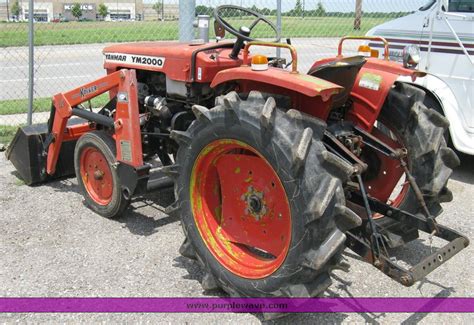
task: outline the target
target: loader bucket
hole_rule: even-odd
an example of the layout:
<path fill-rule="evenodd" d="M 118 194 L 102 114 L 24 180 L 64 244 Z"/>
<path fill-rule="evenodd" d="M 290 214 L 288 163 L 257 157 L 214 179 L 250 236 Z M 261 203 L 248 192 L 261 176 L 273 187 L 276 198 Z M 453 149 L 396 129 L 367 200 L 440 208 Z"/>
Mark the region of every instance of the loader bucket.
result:
<path fill-rule="evenodd" d="M 47 124 L 37 124 L 35 125 L 20 127 L 17 131 L 11 143 L 6 152 L 6 158 L 11 161 L 14 166 L 25 183 L 30 185 L 51 180 L 62 177 L 66 177 L 74 175 L 74 149 L 76 140 L 65 142 L 62 145 L 55 173 L 53 176 L 46 174 L 46 156 L 43 152 L 43 143 L 46 137 L 48 129 Z"/>

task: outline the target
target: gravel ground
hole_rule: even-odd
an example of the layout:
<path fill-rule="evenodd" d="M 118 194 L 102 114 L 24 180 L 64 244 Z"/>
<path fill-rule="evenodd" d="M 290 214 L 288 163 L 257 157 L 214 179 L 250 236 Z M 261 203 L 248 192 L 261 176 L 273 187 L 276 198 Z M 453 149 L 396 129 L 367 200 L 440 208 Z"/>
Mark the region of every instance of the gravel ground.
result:
<path fill-rule="evenodd" d="M 36 297 L 194 297 L 216 296 L 220 293 L 204 293 L 199 282 L 202 275 L 197 264 L 180 256 L 178 250 L 183 238 L 179 221 L 164 214 L 162 208 L 172 201 L 171 191 L 159 193 L 134 203 L 126 216 L 116 221 L 104 219 L 94 214 L 83 205 L 75 179 L 64 180 L 37 187 L 28 187 L 15 177 L 13 166 L 0 153 L 0 220 L 2 227 L 0 238 L 0 296 L 9 297 L 27 296 Z M 325 295 L 335 297 L 474 297 L 474 279 L 473 275 L 474 249 L 472 245 L 429 275 L 426 280 L 409 288 L 405 288 L 347 252 L 346 256 L 351 266 L 350 273 L 334 272 L 334 282 Z M 0 322 L 100 322 L 207 323 L 248 323 L 257 324 L 263 322 L 261 315 L 253 314 L 189 314 L 0 314 Z M 295 314 L 270 323 L 399 323 L 474 323 L 474 314 L 425 314 L 343 313 L 339 314 Z M 462 165 L 455 173 L 449 185 L 454 194 L 454 201 L 444 205 L 445 213 L 437 220 L 473 238 L 474 196 L 474 157 L 463 156 Z M 416 262 L 417 254 L 430 252 L 427 237 L 408 245 L 406 249 L 392 252 L 398 259 L 408 262 Z M 435 247 L 440 247 L 442 243 L 435 242 Z"/>

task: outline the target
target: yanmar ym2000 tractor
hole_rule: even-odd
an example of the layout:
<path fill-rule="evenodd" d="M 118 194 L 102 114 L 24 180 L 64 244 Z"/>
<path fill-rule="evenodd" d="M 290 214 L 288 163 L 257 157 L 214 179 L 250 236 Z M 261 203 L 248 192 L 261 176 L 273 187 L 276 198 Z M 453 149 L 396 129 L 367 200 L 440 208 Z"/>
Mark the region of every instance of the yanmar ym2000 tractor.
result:
<path fill-rule="evenodd" d="M 348 267 L 340 255 L 346 246 L 399 283 L 409 287 L 468 246 L 468 238 L 437 223 L 435 217 L 442 212 L 440 203 L 453 200 L 446 184 L 459 159 L 447 145 L 444 136 L 448 123 L 444 116 L 424 105 L 426 92 L 417 86 L 397 81 L 400 77 L 422 78 L 425 73 L 415 70 L 417 53 L 413 47 L 406 50 L 403 63 L 388 61 L 388 44 L 383 38 L 369 38 L 384 43 L 385 49 L 381 59 L 365 45 L 360 49 L 375 56 L 342 56 L 342 44 L 348 37 L 341 39 L 337 56 L 316 61 L 308 73 L 297 72 L 297 52 L 291 45 L 280 43 L 277 29 L 271 21 L 256 12 L 235 6 L 222 6 L 215 9 L 216 33 L 222 36 L 225 30 L 236 36 L 236 40 L 205 43 L 150 42 L 114 45 L 104 48 L 106 76 L 76 89 L 53 96 L 50 119 L 47 124 L 20 128 L 6 154 L 27 184 L 34 184 L 75 174 L 87 205 L 100 216 L 115 218 L 124 213 L 131 199 L 151 191 L 174 186 L 175 203 L 165 209 L 167 213 L 179 215 L 186 238 L 180 250 L 184 256 L 197 260 L 205 272 L 202 282 L 204 289 L 221 288 L 232 296 L 255 297 L 314 297 L 330 286 L 330 270 Z M 408 270 L 390 259 L 388 250 L 416 239 L 420 230 L 449 242 Z M 257 46 L 285 48 L 291 52 L 291 61 L 288 65 L 283 59 L 250 54 L 249 49 Z M 250 26 L 237 29 L 227 22 L 224 13 L 228 9 L 241 11 L 243 15 L 256 18 Z M 266 24 L 274 29 L 276 42 L 257 41 L 250 36 L 258 24 Z M 105 92 L 109 93 L 110 101 L 98 111 L 86 109 L 81 104 Z"/>

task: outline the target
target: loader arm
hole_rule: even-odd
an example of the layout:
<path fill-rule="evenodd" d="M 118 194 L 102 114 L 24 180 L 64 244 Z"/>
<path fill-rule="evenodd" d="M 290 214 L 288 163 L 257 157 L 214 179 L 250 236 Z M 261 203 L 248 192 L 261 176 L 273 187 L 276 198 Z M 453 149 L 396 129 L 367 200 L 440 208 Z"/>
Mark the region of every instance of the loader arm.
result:
<path fill-rule="evenodd" d="M 66 126 L 70 116 L 78 116 L 113 130 L 117 148 L 117 160 L 137 168 L 143 164 L 137 93 L 137 83 L 135 70 L 120 70 L 70 91 L 53 96 L 52 118 L 49 122 L 49 133 L 45 145 L 47 152 L 46 172 L 50 175 L 54 175 L 62 143 L 66 140 L 77 139 L 83 132 L 76 132 L 84 128 L 85 124 Z M 116 95 L 117 99 L 115 117 L 111 117 L 86 110 L 77 107 L 78 105 L 102 94 L 108 91 Z M 89 131 L 91 126 L 87 123 Z"/>

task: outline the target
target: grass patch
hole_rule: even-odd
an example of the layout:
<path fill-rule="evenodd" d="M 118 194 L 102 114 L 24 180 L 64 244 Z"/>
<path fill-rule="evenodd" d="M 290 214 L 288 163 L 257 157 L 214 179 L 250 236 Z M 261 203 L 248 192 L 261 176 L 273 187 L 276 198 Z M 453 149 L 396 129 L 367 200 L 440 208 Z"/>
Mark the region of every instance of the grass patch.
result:
<path fill-rule="evenodd" d="M 137 21 L 135 22 L 78 22 L 56 23 L 38 23 L 34 24 L 35 32 L 35 45 L 90 44 L 94 43 L 115 42 L 172 40 L 178 39 L 178 21 Z M 372 17 L 364 17 L 360 30 L 356 31 L 352 29 L 354 18 L 350 17 L 308 17 L 303 19 L 298 17 L 282 17 L 282 37 L 339 37 L 347 35 L 365 35 L 369 29 L 393 18 L 387 16 L 378 18 Z M 0 47 L 21 46 L 27 46 L 28 34 L 28 28 L 27 23 L 6 23 L 0 29 Z M 270 28 L 263 24 L 259 24 L 253 31 L 252 36 L 258 38 L 268 38 L 274 36 Z M 244 17 L 227 20 L 237 28 L 242 25 L 250 25 L 253 19 Z M 269 19 L 275 20 L 274 16 Z M 211 33 L 213 38 L 213 27 Z"/>
<path fill-rule="evenodd" d="M 6 100 L 0 101 L 0 115 L 18 114 L 23 113 L 28 113 L 28 99 L 14 99 L 12 100 Z M 51 106 L 51 98 L 38 98 L 33 101 L 34 112 L 42 112 L 49 111 Z"/>
<path fill-rule="evenodd" d="M 7 145 L 10 143 L 14 136 L 19 126 L 0 125 L 0 143 Z"/>
<path fill-rule="evenodd" d="M 24 186 L 25 184 L 25 183 L 22 179 L 18 178 L 16 178 L 14 182 L 14 185 L 19 186 Z"/>
<path fill-rule="evenodd" d="M 0 115 L 18 114 L 27 113 L 28 111 L 28 99 L 14 99 L 12 100 L 6 100 L 0 101 Z M 38 98 L 33 100 L 33 112 L 49 112 L 51 108 L 51 98 Z M 92 107 L 101 107 L 105 105 L 108 101 L 108 95 L 109 94 L 105 93 L 92 99 L 91 102 Z M 87 102 L 84 106 L 88 107 Z"/>

